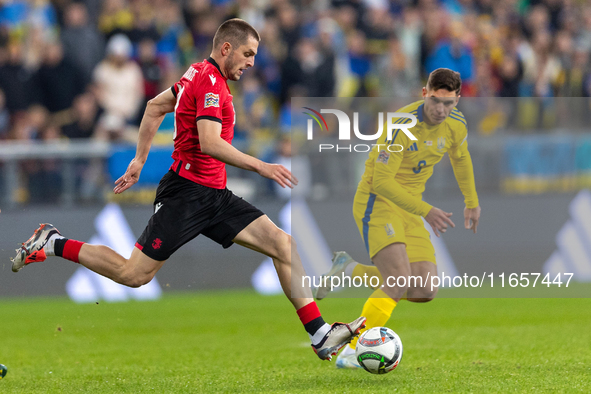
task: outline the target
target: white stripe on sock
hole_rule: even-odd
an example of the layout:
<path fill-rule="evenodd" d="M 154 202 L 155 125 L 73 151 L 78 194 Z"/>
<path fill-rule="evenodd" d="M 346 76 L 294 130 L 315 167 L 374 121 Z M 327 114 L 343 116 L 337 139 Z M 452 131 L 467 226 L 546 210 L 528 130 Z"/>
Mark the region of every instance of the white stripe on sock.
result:
<path fill-rule="evenodd" d="M 44 249 L 47 256 L 55 256 L 54 248 L 54 244 L 55 240 L 64 238 L 64 237 L 57 233 L 56 233 L 51 236 L 46 244 L 43 249 Z"/>
<path fill-rule="evenodd" d="M 317 345 L 324 337 L 331 327 L 329 324 L 326 323 L 316 331 L 313 335 L 309 334 L 308 334 L 313 345 Z"/>

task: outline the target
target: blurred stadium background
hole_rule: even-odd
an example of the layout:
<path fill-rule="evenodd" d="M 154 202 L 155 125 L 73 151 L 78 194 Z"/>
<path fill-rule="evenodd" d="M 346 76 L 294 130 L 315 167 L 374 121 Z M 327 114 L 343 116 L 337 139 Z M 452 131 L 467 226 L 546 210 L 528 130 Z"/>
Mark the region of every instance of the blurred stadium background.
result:
<path fill-rule="evenodd" d="M 564 224 L 581 214 L 568 208 L 576 193 L 591 186 L 591 136 L 589 132 L 591 80 L 591 5 L 585 0 L 355 0 L 343 1 L 227 0 L 85 0 L 4 0 L 0 6 L 0 224 L 3 236 L 0 240 L 0 295 L 61 294 L 75 266 L 59 264 L 12 276 L 8 260 L 17 241 L 23 241 L 41 220 L 55 223 L 66 235 L 86 241 L 102 233 L 95 220 L 107 203 L 119 203 L 132 233 L 139 236 L 150 214 L 155 188 L 171 162 L 173 118 L 167 115 L 156 138 L 139 184 L 119 197 L 111 193 L 113 181 L 122 174 L 135 151 L 138 124 L 147 101 L 176 82 L 190 64 L 207 58 L 216 27 L 227 18 L 240 17 L 259 29 L 262 39 L 253 69 L 246 72 L 239 83 L 231 83 L 237 115 L 234 144 L 242 150 L 264 160 L 290 164 L 303 182 L 295 192 L 305 196 L 328 245 L 334 249 L 351 249 L 362 259 L 363 247 L 348 212 L 363 162 L 336 155 L 317 155 L 291 142 L 291 97 L 391 97 L 402 102 L 418 99 L 429 71 L 444 66 L 460 72 L 464 81 L 460 106 L 467 119 L 478 190 L 484 210 L 479 236 L 468 240 L 459 232 L 446 234 L 447 245 L 461 273 L 476 265 L 511 267 L 515 261 L 537 271 L 557 248 L 555 237 Z M 250 277 L 262 261 L 260 256 L 235 247 L 220 255 L 217 246 L 202 238 L 184 247 L 158 275 L 163 290 L 239 287 L 250 286 Z M 281 208 L 291 196 L 255 174 L 228 167 L 229 187 L 259 206 L 278 222 Z M 448 161 L 444 159 L 428 184 L 425 199 L 455 213 L 456 223 L 461 223 L 462 201 Z"/>

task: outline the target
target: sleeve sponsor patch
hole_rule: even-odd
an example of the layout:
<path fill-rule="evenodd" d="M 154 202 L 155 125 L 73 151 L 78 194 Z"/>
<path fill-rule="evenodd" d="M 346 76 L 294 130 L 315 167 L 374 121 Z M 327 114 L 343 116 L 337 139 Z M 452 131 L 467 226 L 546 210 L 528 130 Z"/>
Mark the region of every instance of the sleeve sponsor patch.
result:
<path fill-rule="evenodd" d="M 379 153 L 377 160 L 377 162 L 380 162 L 386 164 L 388 163 L 390 157 L 390 153 L 385 150 L 381 150 Z"/>
<path fill-rule="evenodd" d="M 219 94 L 210 93 L 206 93 L 205 96 L 204 104 L 204 108 L 213 107 L 219 107 Z"/>
<path fill-rule="evenodd" d="M 190 81 L 192 81 L 195 75 L 198 71 L 192 67 L 189 67 L 189 68 L 185 73 L 183 76 L 183 78 L 187 78 Z"/>

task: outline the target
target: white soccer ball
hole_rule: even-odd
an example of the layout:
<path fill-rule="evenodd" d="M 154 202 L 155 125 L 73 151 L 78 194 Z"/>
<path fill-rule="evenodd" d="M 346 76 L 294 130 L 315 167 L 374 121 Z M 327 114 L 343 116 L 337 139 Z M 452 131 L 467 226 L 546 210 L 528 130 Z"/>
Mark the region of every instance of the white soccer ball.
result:
<path fill-rule="evenodd" d="M 374 374 L 385 374 L 397 367 L 401 359 L 403 351 L 402 343 L 398 335 L 392 330 L 386 327 L 374 327 L 361 334 L 356 345 L 356 358 L 359 364 L 367 371 Z"/>

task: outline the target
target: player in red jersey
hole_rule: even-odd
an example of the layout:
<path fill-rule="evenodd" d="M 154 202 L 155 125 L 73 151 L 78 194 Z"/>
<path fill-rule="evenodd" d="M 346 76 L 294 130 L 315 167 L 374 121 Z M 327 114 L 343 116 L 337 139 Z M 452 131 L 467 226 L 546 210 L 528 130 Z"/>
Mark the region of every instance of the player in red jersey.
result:
<path fill-rule="evenodd" d="M 233 19 L 223 23 L 216 32 L 211 57 L 202 62 L 193 64 L 173 87 L 149 101 L 140 126 L 136 155 L 129 165 L 125 174 L 116 181 L 115 194 L 122 193 L 137 182 L 148 155 L 153 138 L 167 112 L 175 112 L 173 165 L 160 182 L 154 204 L 154 212 L 146 228 L 138 240 L 130 258 L 126 259 L 108 247 L 100 245 L 91 245 L 62 237 L 58 230 L 50 224 L 43 224 L 17 252 L 12 268 L 16 272 L 28 264 L 43 261 L 49 256 L 59 256 L 83 265 L 95 272 L 127 286 L 138 287 L 149 282 L 164 263 L 177 249 L 201 233 L 227 248 L 235 243 L 264 254 L 273 259 L 283 290 L 294 306 L 311 340 L 313 349 L 321 359 L 330 359 L 364 327 L 365 318 L 361 317 L 348 324 L 336 323 L 329 325 L 323 320 L 309 288 L 291 285 L 304 282 L 299 279 L 305 274 L 293 238 L 281 230 L 262 212 L 227 189 L 225 164 L 256 172 L 262 176 L 273 180 L 283 187 L 293 187 L 297 182 L 289 170 L 280 165 L 266 163 L 239 151 L 231 145 L 234 130 L 235 114 L 227 79 L 238 81 L 245 70 L 253 66 L 260 39 L 258 32 L 246 22 L 239 19 Z"/>

